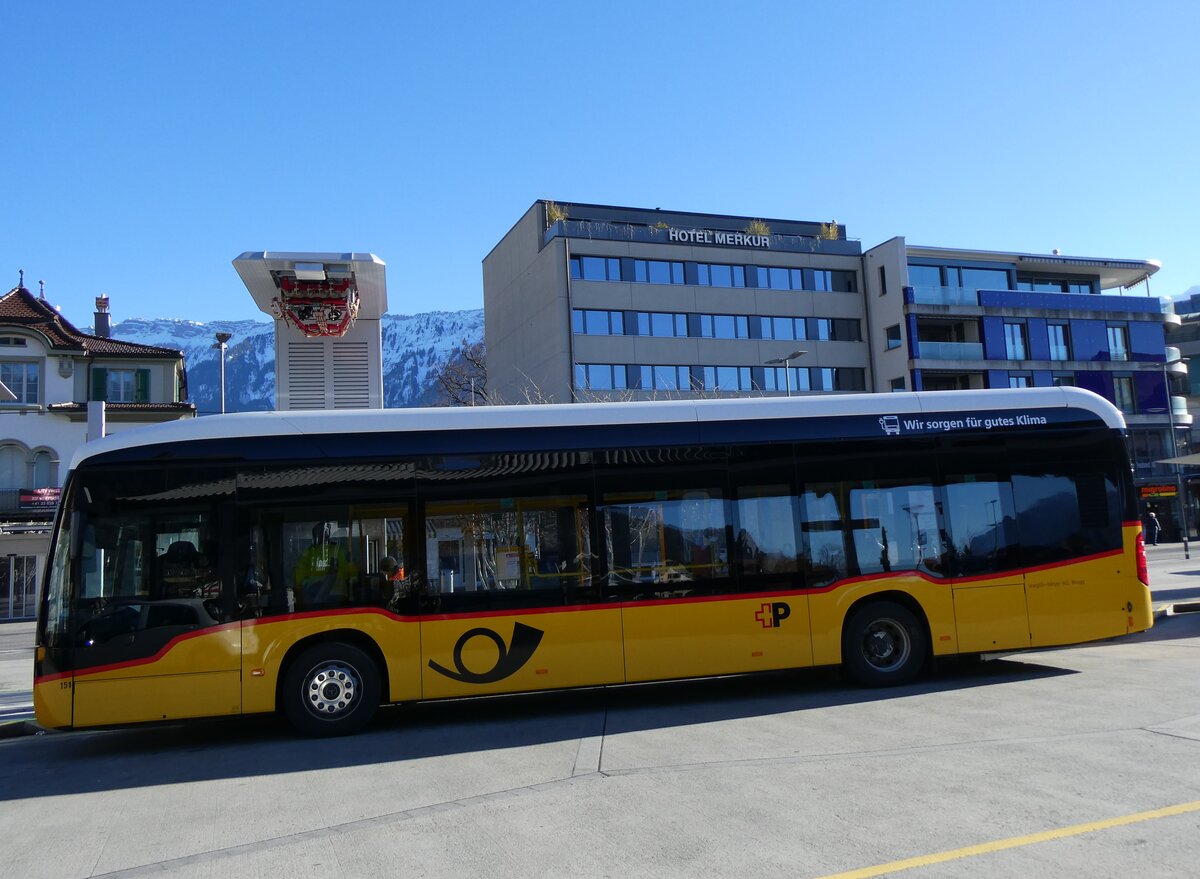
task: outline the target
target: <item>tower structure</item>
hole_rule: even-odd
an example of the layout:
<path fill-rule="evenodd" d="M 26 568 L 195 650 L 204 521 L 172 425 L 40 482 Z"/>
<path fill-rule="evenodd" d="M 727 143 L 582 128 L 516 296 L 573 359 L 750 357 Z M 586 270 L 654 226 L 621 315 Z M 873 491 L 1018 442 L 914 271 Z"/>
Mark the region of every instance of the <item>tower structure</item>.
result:
<path fill-rule="evenodd" d="M 381 319 L 387 308 L 385 263 L 371 253 L 245 252 L 232 262 L 259 309 L 275 318 L 276 410 L 383 408 Z"/>

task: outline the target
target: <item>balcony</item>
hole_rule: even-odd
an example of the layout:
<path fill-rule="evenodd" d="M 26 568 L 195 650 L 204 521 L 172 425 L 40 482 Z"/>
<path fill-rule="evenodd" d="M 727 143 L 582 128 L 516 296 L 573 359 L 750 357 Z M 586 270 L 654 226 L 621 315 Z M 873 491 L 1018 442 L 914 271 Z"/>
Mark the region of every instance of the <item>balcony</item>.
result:
<path fill-rule="evenodd" d="M 921 359 L 925 359 L 949 361 L 980 361 L 984 359 L 983 344 L 976 342 L 937 342 L 918 340 L 916 356 Z"/>
<path fill-rule="evenodd" d="M 978 293 L 973 289 L 954 287 L 915 286 L 911 288 L 912 292 L 912 302 L 919 304 L 940 305 L 979 306 Z"/>
<path fill-rule="evenodd" d="M 1093 312 L 1107 314 L 1160 314 L 1166 324 L 1177 325 L 1181 322 L 1170 301 L 1149 297 L 1121 296 L 1109 294 L 1085 294 L 1038 291 L 987 289 L 929 286 L 914 286 L 905 289 L 912 292 L 909 301 L 915 304 L 951 306 L 975 306 L 1043 311 Z"/>

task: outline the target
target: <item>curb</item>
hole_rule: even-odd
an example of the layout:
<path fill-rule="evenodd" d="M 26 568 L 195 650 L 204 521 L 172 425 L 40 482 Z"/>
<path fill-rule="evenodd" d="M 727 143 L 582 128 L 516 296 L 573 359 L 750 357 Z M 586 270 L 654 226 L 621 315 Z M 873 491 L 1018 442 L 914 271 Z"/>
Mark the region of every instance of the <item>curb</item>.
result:
<path fill-rule="evenodd" d="M 0 722 L 0 739 L 4 739 L 37 734 L 41 729 L 37 724 L 32 721 L 24 720 L 14 720 L 12 721 Z"/>

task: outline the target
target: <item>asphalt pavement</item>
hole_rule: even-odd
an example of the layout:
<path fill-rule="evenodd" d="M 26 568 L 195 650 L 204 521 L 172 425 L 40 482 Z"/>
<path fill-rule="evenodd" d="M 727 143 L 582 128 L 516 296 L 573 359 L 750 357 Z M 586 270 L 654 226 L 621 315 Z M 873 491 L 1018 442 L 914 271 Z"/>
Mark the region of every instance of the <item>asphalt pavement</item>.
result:
<path fill-rule="evenodd" d="M 450 700 L 384 709 L 368 729 L 351 739 L 311 740 L 296 736 L 277 718 L 240 718 L 6 738 L 0 750 L 0 875 L 36 879 L 260 879 L 264 876 L 331 879 L 404 875 L 431 879 L 637 876 L 688 879 L 697 875 L 791 879 L 843 879 L 890 875 L 922 879 L 1060 877 L 1194 879 L 1200 859 L 1200 786 L 1193 768 L 1200 760 L 1200 613 L 1181 612 L 1199 601 L 1200 553 L 1189 559 L 1179 544 L 1149 548 L 1157 617 L 1151 631 L 1103 642 L 938 665 L 938 673 L 908 686 L 878 690 L 847 686 L 836 672 L 818 670 L 487 699 Z M 28 702 L 32 625 L 0 626 L 0 691 L 10 706 Z"/>

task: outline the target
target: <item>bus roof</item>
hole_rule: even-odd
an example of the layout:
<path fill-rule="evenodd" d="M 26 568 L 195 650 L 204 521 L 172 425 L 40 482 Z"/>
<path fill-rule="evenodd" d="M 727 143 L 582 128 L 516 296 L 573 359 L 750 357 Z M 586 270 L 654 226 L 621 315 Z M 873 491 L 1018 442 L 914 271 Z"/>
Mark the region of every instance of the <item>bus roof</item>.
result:
<path fill-rule="evenodd" d="M 1069 408 L 1089 411 L 1113 429 L 1125 429 L 1124 417 L 1109 401 L 1087 390 L 1068 387 L 951 391 L 598 403 L 357 410 L 279 411 L 216 415 L 137 428 L 86 443 L 77 450 L 71 462 L 72 471 L 87 459 L 115 451 L 172 444 L 245 438 L 318 436 L 420 431 L 449 431 L 651 424 L 861 416 L 959 414 L 981 411 Z"/>

